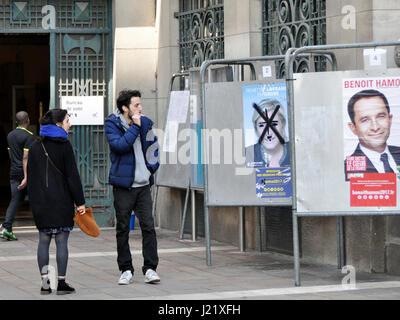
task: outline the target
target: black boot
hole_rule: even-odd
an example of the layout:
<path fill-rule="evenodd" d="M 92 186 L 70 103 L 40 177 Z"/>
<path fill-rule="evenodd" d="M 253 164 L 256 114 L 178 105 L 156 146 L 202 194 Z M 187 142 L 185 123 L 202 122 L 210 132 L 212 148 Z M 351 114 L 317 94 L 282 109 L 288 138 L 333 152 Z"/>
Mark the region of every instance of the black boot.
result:
<path fill-rule="evenodd" d="M 40 290 L 40 294 L 43 295 L 48 295 L 52 293 L 52 290 L 50 286 L 50 280 L 47 278 L 43 278 L 42 281 L 42 286 Z"/>
<path fill-rule="evenodd" d="M 57 291 L 57 295 L 63 295 L 68 294 L 75 293 L 75 289 L 65 282 L 65 280 L 60 280 L 59 278 L 58 282 Z"/>

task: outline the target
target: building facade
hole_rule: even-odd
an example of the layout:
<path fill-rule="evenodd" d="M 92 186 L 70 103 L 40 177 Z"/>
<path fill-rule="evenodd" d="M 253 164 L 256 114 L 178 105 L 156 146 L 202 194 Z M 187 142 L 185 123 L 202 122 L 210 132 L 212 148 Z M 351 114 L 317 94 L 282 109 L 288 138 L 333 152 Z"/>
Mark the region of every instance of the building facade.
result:
<path fill-rule="evenodd" d="M 104 117 L 114 111 L 117 93 L 124 88 L 135 88 L 142 91 L 145 114 L 154 120 L 156 128 L 163 129 L 166 116 L 170 82 L 172 74 L 199 68 L 204 59 L 232 59 L 256 56 L 284 54 L 288 48 L 309 45 L 399 40 L 400 2 L 395 0 L 204 0 L 89 0 L 85 1 L 45 0 L 17 1 L 5 0 L 0 2 L 0 66 L 3 76 L 0 97 L 2 105 L 10 106 L 0 116 L 5 133 L 12 129 L 13 123 L 9 120 L 16 111 L 26 109 L 36 121 L 48 108 L 60 107 L 63 96 L 102 96 Z M 345 217 L 346 263 L 354 265 L 358 271 L 400 273 L 396 258 L 400 253 L 400 217 Z M 102 226 L 112 226 L 114 222 L 111 188 L 108 184 L 108 150 L 102 125 L 74 126 L 72 139 L 88 205 L 93 206 L 97 221 Z M 290 207 L 261 208 L 245 208 L 245 248 L 292 253 L 292 224 Z M 336 264 L 336 218 L 302 218 L 300 224 L 302 259 L 319 263 Z M 181 223 L 185 192 L 178 189 L 160 187 L 157 199 L 157 226 L 178 231 Z M 239 217 L 237 208 L 210 208 L 211 239 L 239 245 Z M 336 52 L 339 70 L 363 69 L 362 50 L 342 50 Z M 328 66 L 322 58 L 313 63 L 306 59 L 296 64 L 296 72 L 324 71 Z M 203 195 L 199 191 L 196 195 L 197 226 L 199 235 L 204 235 L 203 208 Z M 396 67 L 394 47 L 388 50 L 388 67 Z M 284 61 L 277 61 L 275 68 L 277 78 L 284 76 Z M 7 169 L 3 166 L 0 172 L 0 186 L 7 186 Z M 175 82 L 176 89 L 185 84 Z M 37 120 L 32 129 L 37 133 Z"/>

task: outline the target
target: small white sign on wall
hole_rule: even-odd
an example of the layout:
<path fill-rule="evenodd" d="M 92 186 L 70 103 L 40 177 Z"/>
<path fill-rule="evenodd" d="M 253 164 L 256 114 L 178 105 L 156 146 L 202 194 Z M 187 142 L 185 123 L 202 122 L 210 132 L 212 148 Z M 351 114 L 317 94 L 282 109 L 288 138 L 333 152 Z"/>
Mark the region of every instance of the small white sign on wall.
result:
<path fill-rule="evenodd" d="M 264 66 L 262 67 L 263 77 L 265 78 L 272 77 L 272 70 L 271 66 Z"/>
<path fill-rule="evenodd" d="M 70 117 L 70 123 L 73 125 L 104 125 L 104 96 L 62 96 L 61 99 L 61 108 L 66 109 Z"/>
<path fill-rule="evenodd" d="M 374 48 L 372 49 L 365 49 L 363 50 L 364 58 L 364 69 L 366 70 L 379 68 L 386 69 L 387 67 L 387 50 L 382 48 Z"/>

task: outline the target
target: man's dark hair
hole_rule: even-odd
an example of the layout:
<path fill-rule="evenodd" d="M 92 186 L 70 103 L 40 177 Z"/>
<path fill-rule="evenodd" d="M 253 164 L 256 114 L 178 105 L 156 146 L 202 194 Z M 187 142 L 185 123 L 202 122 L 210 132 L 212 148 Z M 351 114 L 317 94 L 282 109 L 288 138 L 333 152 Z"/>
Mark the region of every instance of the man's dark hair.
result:
<path fill-rule="evenodd" d="M 23 111 L 20 111 L 16 113 L 16 122 L 18 126 L 19 126 L 23 125 L 27 123 L 29 119 L 29 116 L 27 112 Z"/>
<path fill-rule="evenodd" d="M 123 113 L 123 111 L 122 107 L 124 106 L 129 107 L 130 103 L 132 97 L 137 97 L 141 98 L 141 95 L 140 91 L 136 90 L 122 90 L 119 94 L 118 98 L 117 99 L 117 107 L 120 112 Z"/>
<path fill-rule="evenodd" d="M 364 98 L 379 97 L 384 101 L 386 107 L 389 114 L 390 114 L 390 107 L 387 99 L 384 94 L 378 91 L 373 89 L 368 89 L 370 90 L 364 90 L 357 93 L 352 96 L 349 101 L 347 107 L 349 116 L 352 122 L 355 124 L 354 115 L 355 117 L 354 110 L 354 106 L 357 101 Z"/>

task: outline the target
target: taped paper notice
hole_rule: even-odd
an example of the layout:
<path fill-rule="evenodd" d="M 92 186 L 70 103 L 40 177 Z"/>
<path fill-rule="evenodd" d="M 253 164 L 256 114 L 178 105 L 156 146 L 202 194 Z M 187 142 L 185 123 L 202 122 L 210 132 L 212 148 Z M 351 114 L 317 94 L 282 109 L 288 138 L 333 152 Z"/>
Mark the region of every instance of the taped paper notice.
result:
<path fill-rule="evenodd" d="M 189 108 L 190 98 L 190 91 L 184 90 L 186 91 L 172 91 L 170 94 L 170 98 L 167 117 L 165 129 L 163 149 L 164 152 L 176 152 L 179 124 L 186 123 Z"/>
<path fill-rule="evenodd" d="M 364 49 L 364 56 L 368 56 L 369 65 L 372 66 L 377 67 L 375 66 L 380 66 L 383 64 L 382 57 L 387 54 L 385 53 L 387 52 L 386 49 L 378 48 L 376 49 Z"/>
<path fill-rule="evenodd" d="M 168 114 L 167 121 L 170 122 L 175 121 L 173 122 L 184 123 L 186 122 L 189 107 L 190 91 L 172 91 L 170 97 L 170 101 L 168 110 Z"/>

